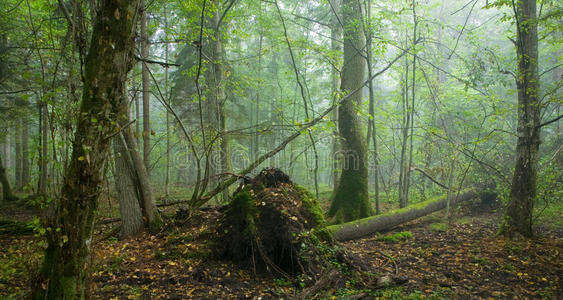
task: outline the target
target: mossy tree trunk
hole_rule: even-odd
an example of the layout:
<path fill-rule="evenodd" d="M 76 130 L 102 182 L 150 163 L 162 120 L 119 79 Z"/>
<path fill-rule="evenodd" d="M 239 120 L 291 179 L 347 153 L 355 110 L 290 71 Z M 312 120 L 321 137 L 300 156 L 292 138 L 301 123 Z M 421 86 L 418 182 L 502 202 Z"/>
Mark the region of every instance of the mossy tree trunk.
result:
<path fill-rule="evenodd" d="M 86 279 L 95 213 L 102 185 L 104 166 L 109 150 L 109 140 L 119 129 L 117 123 L 119 116 L 125 114 L 127 109 L 127 100 L 125 96 L 125 84 L 128 72 L 132 66 L 136 18 L 138 14 L 139 0 L 101 0 L 98 4 L 91 42 L 85 64 L 84 84 L 83 95 L 70 164 L 65 173 L 61 196 L 56 206 L 55 214 L 50 226 L 53 230 L 49 231 L 47 235 L 48 247 L 33 290 L 33 299 L 85 299 Z"/>
<path fill-rule="evenodd" d="M 437 211 L 446 208 L 449 201 L 447 196 L 442 196 L 392 211 L 362 219 L 346 223 L 329 226 L 327 228 L 333 235 L 334 239 L 341 241 L 351 240 L 363 237 L 372 234 L 390 229 L 396 226 L 421 217 Z M 451 204 L 459 203 L 473 199 L 479 196 L 475 189 L 469 189 L 460 194 Z"/>
<path fill-rule="evenodd" d="M 372 209 L 369 202 L 368 189 L 367 148 L 365 140 L 358 117 L 358 110 L 361 103 L 362 93 L 356 93 L 341 104 L 338 113 L 338 124 L 339 132 L 342 138 L 341 146 L 342 158 L 342 170 L 338 186 L 335 190 L 328 216 L 334 217 L 339 222 L 352 220 L 366 217 L 372 214 Z M 361 53 L 365 45 L 364 37 L 361 27 L 361 9 L 358 1 L 346 0 L 342 2 L 342 13 L 344 36 L 344 57 L 341 82 L 341 90 L 347 93 L 358 88 L 363 84 L 365 69 L 365 61 Z"/>
<path fill-rule="evenodd" d="M 532 224 L 533 220 L 532 216 L 534 203 L 536 199 L 536 186 L 538 153 L 540 141 L 540 100 L 538 96 L 539 83 L 538 66 L 538 47 L 536 5 L 536 0 L 522 0 L 516 2 L 514 9 L 516 13 L 517 35 L 516 48 L 518 64 L 518 75 L 516 80 L 518 91 L 518 119 L 516 155 L 516 164 L 512 181 L 509 202 L 504 223 L 500 231 L 505 235 L 512 236 L 515 231 L 526 237 L 533 237 Z"/>

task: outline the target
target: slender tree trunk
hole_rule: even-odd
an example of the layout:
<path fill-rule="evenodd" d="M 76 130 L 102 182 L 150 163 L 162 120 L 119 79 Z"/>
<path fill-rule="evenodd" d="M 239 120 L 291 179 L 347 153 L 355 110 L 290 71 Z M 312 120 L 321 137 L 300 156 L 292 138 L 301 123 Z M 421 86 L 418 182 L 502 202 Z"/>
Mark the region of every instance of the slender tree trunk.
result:
<path fill-rule="evenodd" d="M 171 141 L 170 118 L 170 114 L 167 110 L 166 115 L 166 166 L 165 189 L 165 195 L 169 197 L 170 191 L 170 161 Z M 168 23 L 167 8 L 165 3 L 164 8 L 165 30 L 165 41 L 166 39 L 165 48 L 165 62 L 169 63 L 168 62 L 169 58 L 168 32 Z M 165 68 L 165 100 L 170 106 L 170 99 L 168 81 L 168 68 Z"/>
<path fill-rule="evenodd" d="M 416 77 L 416 55 L 413 55 L 412 68 L 411 96 L 410 115 L 410 136 L 409 155 L 409 159 L 407 167 L 405 171 L 406 173 L 406 178 L 405 193 L 405 202 L 408 203 L 410 186 L 411 173 L 411 169 L 413 158 L 413 148 L 414 128 L 415 106 L 415 99 Z M 417 27 L 416 2 L 414 0 L 412 1 L 413 21 L 414 25 L 413 32 L 413 50 L 416 54 Z"/>
<path fill-rule="evenodd" d="M 369 150 L 370 139 L 373 141 L 373 164 L 375 204 L 376 204 L 376 214 L 380 214 L 379 192 L 378 159 L 375 117 L 375 101 L 373 80 L 370 80 L 368 84 L 369 94 L 369 106 L 368 129 L 368 133 L 366 137 L 367 143 L 367 149 Z M 372 32 L 371 26 L 366 26 L 365 30 L 366 40 L 366 62 L 368 70 L 368 78 L 373 77 L 372 54 Z M 367 25 L 371 25 L 371 1 L 368 0 L 366 9 L 367 15 Z"/>
<path fill-rule="evenodd" d="M 226 133 L 227 122 L 226 121 L 225 107 L 226 101 L 224 76 L 223 73 L 223 60 L 222 35 L 220 31 L 218 1 L 216 4 L 217 8 L 213 13 L 212 17 L 209 21 L 211 29 L 213 30 L 214 38 L 209 41 L 210 55 L 211 59 L 208 72 L 206 72 L 209 92 L 207 101 L 210 107 L 208 113 L 210 121 L 216 127 L 218 132 L 221 136 L 219 139 L 219 156 L 220 162 L 219 166 L 213 166 L 214 159 L 211 161 L 213 169 L 218 169 L 220 173 L 230 172 L 230 158 L 229 139 Z M 229 190 L 225 189 L 222 193 L 223 202 L 228 200 L 229 194 Z"/>
<path fill-rule="evenodd" d="M 369 216 L 373 213 L 369 202 L 368 187 L 368 176 L 366 143 L 357 114 L 358 108 L 361 104 L 362 93 L 356 93 L 344 102 L 339 108 L 338 118 L 339 122 L 339 131 L 342 138 L 343 166 L 340 180 L 334 194 L 328 216 L 334 217 L 337 222 L 344 222 Z M 365 61 L 360 52 L 364 47 L 364 37 L 357 25 L 361 20 L 361 9 L 358 1 L 350 0 L 343 0 L 344 48 L 344 58 L 342 71 L 341 88 L 342 92 L 350 92 L 362 86 L 364 78 Z"/>
<path fill-rule="evenodd" d="M 16 120 L 15 133 L 15 187 L 16 191 L 22 191 L 22 142 L 21 144 L 22 136 L 22 131 L 21 124 L 20 120 Z"/>
<path fill-rule="evenodd" d="M 4 165 L 8 182 L 10 181 L 10 178 L 9 173 L 11 169 L 11 135 L 10 133 L 11 131 L 9 127 L 6 128 L 6 133 L 4 137 L 3 149 Z"/>
<path fill-rule="evenodd" d="M 340 175 L 338 156 L 340 135 L 338 131 L 338 126 L 334 126 L 332 134 L 333 138 L 332 143 L 332 182 L 333 188 L 337 187 L 339 180 L 339 173 Z M 338 20 L 339 17 L 333 12 L 331 20 L 331 50 L 335 53 L 339 53 L 343 50 L 340 42 L 342 39 L 342 28 Z M 338 101 L 337 95 L 340 82 L 340 74 L 337 68 L 339 64 L 337 59 L 335 59 L 334 65 L 331 69 L 331 92 L 333 96 L 333 103 Z M 340 7 L 341 5 L 340 0 L 330 0 L 336 13 L 340 13 Z M 338 124 L 338 108 L 335 108 L 331 114 L 331 120 L 336 124 Z M 335 57 L 339 57 L 339 55 L 335 55 Z"/>
<path fill-rule="evenodd" d="M 533 237 L 533 209 L 536 198 L 536 189 L 538 154 L 540 139 L 540 100 L 538 96 L 539 85 L 538 64 L 538 46 L 536 4 L 536 0 L 521 0 L 516 2 L 514 9 L 516 13 L 517 35 L 516 47 L 518 66 L 517 86 L 518 90 L 518 119 L 516 155 L 516 163 L 510 193 L 509 202 L 501 232 L 505 235 L 511 237 L 517 232 L 525 237 Z"/>
<path fill-rule="evenodd" d="M 260 31 L 259 42 L 258 57 L 257 76 L 258 80 L 258 84 L 256 92 L 256 101 L 254 109 L 254 117 L 255 133 L 253 139 L 253 145 L 252 149 L 253 153 L 253 161 L 257 160 L 259 156 L 259 135 L 260 135 L 258 126 L 259 122 L 260 112 L 260 100 L 262 84 L 261 72 L 262 64 L 262 55 L 263 35 Z"/>
<path fill-rule="evenodd" d="M 41 195 L 47 195 L 48 171 L 48 137 L 49 133 L 48 129 L 49 127 L 48 112 L 48 108 L 47 104 L 44 100 L 41 104 L 41 113 L 42 117 L 41 128 L 41 161 L 40 182 L 39 191 Z"/>
<path fill-rule="evenodd" d="M 456 163 L 458 158 L 459 152 L 457 149 L 452 160 L 449 172 L 448 179 L 447 188 L 448 186 L 447 198 L 447 202 L 446 209 L 445 218 L 449 223 L 450 213 L 450 205 L 451 203 L 455 203 L 455 200 L 453 196 L 455 193 L 453 184 L 454 184 L 455 173 Z"/>
<path fill-rule="evenodd" d="M 50 223 L 51 228 L 58 228 L 47 233 L 48 246 L 33 291 L 32 299 L 85 299 L 86 282 L 95 213 L 98 203 L 101 190 L 105 163 L 109 150 L 109 138 L 117 132 L 118 119 L 127 114 L 128 107 L 125 92 L 125 84 L 128 72 L 132 66 L 137 9 L 139 5 L 138 1 L 127 1 L 101 0 L 97 11 L 90 46 L 85 64 L 83 96 L 74 140 L 72 157 L 65 174 L 61 195 L 56 207 L 54 219 Z"/>
<path fill-rule="evenodd" d="M 398 194 L 399 192 L 399 204 L 401 208 L 408 206 L 408 200 L 405 193 L 407 184 L 406 181 L 407 173 L 406 156 L 408 137 L 408 133 L 410 121 L 409 105 L 408 100 L 408 76 L 409 72 L 408 59 L 409 58 L 405 57 L 405 68 L 404 85 L 402 93 L 402 101 L 403 121 L 401 131 L 402 131 L 401 148 L 400 162 L 399 167 L 400 168 L 399 183 Z"/>
<path fill-rule="evenodd" d="M 24 118 L 22 121 L 22 185 L 25 189 L 30 183 L 31 178 L 30 177 L 29 151 L 29 138 L 28 121 Z"/>
<path fill-rule="evenodd" d="M 143 159 L 148 176 L 150 177 L 150 170 L 151 166 L 150 159 L 150 152 L 151 148 L 150 143 L 151 130 L 150 121 L 150 78 L 147 64 L 142 61 L 142 89 L 143 111 Z M 143 59 L 148 59 L 149 53 L 149 38 L 147 30 L 147 21 L 146 2 L 145 0 L 141 0 L 141 55 Z"/>

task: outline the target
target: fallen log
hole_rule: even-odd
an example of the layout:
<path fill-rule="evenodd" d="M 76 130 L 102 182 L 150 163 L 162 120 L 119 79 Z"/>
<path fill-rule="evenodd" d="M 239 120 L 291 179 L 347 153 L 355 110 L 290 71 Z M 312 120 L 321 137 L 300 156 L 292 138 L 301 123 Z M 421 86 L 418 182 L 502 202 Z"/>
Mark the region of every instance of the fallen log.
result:
<path fill-rule="evenodd" d="M 404 208 L 391 211 L 383 214 L 357 220 L 346 223 L 329 226 L 327 228 L 333 235 L 336 240 L 341 241 L 351 240 L 359 238 L 381 231 L 388 230 L 396 226 L 445 208 L 447 204 L 447 196 L 442 196 L 437 198 L 432 199 L 416 204 Z M 461 192 L 456 201 L 452 201 L 451 205 L 472 199 L 478 196 L 477 191 L 473 188 Z"/>

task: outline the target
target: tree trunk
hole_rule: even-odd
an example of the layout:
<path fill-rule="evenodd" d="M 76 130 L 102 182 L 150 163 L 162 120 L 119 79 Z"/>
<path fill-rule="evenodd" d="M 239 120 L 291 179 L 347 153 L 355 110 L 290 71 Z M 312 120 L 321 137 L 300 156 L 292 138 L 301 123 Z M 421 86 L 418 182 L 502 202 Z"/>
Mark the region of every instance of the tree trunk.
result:
<path fill-rule="evenodd" d="M 9 172 L 11 168 L 11 146 L 10 131 L 10 127 L 6 128 L 6 133 L 4 137 L 4 142 L 3 147 L 4 145 L 3 151 L 4 163 L 4 167 L 6 174 L 8 182 L 10 181 L 9 176 Z"/>
<path fill-rule="evenodd" d="M 150 143 L 151 130 L 150 121 L 150 78 L 147 64 L 142 61 L 142 95 L 143 105 L 142 109 L 143 111 L 143 159 L 147 173 L 150 179 L 150 170 L 151 166 L 150 159 L 150 152 L 151 148 Z M 147 26 L 146 0 L 141 0 L 141 55 L 143 59 L 148 59 L 149 49 Z"/>
<path fill-rule="evenodd" d="M 520 0 L 515 4 L 517 31 L 516 49 L 518 64 L 518 75 L 516 80 L 518 91 L 518 119 L 516 155 L 516 164 L 512 181 L 509 202 L 501 232 L 505 235 L 511 237 L 516 232 L 526 237 L 533 237 L 532 225 L 533 221 L 532 217 L 534 204 L 536 200 L 536 188 L 538 153 L 540 141 L 540 101 L 538 95 L 539 84 L 538 65 L 538 44 L 536 10 L 536 0 Z"/>
<path fill-rule="evenodd" d="M 334 217 L 337 222 L 343 222 L 366 217 L 372 214 L 372 209 L 369 202 L 368 189 L 367 148 L 365 140 L 358 117 L 358 108 L 361 104 L 362 93 L 357 93 L 342 103 L 338 111 L 339 129 L 342 140 L 343 163 L 341 177 L 334 194 L 328 216 Z M 364 39 L 363 34 L 357 25 L 361 20 L 361 9 L 358 1 L 350 0 L 344 0 L 343 5 L 344 49 L 344 57 L 341 82 L 341 91 L 346 92 L 353 91 L 363 85 L 365 65 L 365 61 L 360 52 L 364 47 Z"/>
<path fill-rule="evenodd" d="M 342 38 L 342 28 L 339 22 L 339 16 L 335 15 L 340 12 L 340 0 L 332 0 L 332 6 L 335 12 L 332 14 L 331 25 L 331 49 L 334 53 L 338 53 L 342 51 L 342 48 L 340 42 Z M 332 134 L 333 138 L 332 143 L 332 184 L 334 189 L 338 186 L 340 169 L 339 171 L 339 162 L 337 158 L 338 150 L 339 152 L 340 136 L 338 130 L 338 126 L 334 126 Z M 340 79 L 340 75 L 337 68 L 339 64 L 335 60 L 334 65 L 331 69 L 331 92 L 333 96 L 333 101 L 335 104 L 338 100 L 337 96 Z M 338 124 L 338 108 L 335 108 L 331 114 L 331 119 L 335 124 Z M 339 55 L 335 55 L 335 57 L 339 57 Z"/>
<path fill-rule="evenodd" d="M 413 205 L 383 214 L 346 223 L 327 227 L 332 233 L 335 239 L 339 241 L 343 241 L 357 239 L 378 232 L 391 229 L 396 226 L 445 208 L 448 201 L 446 195 L 438 198 L 429 200 Z M 477 192 L 473 189 L 468 189 L 457 197 L 457 203 L 469 200 L 478 196 Z"/>
<path fill-rule="evenodd" d="M 374 185 L 374 198 L 376 206 L 376 214 L 380 214 L 379 191 L 378 160 L 376 127 L 375 120 L 375 101 L 373 80 L 370 80 L 368 84 L 369 94 L 369 116 L 367 121 L 368 127 L 368 132 L 366 138 L 368 152 L 369 148 L 370 140 L 373 141 L 373 163 Z M 366 61 L 368 72 L 368 78 L 373 77 L 372 54 L 372 37 L 371 20 L 371 1 L 368 0 L 366 9 L 367 13 L 367 25 L 365 30 L 366 42 Z"/>
<path fill-rule="evenodd" d="M 133 167 L 133 163 L 123 136 L 124 135 L 120 134 L 113 140 L 115 163 L 115 184 L 119 203 L 121 219 L 120 237 L 122 238 L 138 234 L 143 228 L 143 214 L 139 202 L 139 196 L 137 192 L 135 179 L 136 177 Z"/>
<path fill-rule="evenodd" d="M 7 202 L 10 201 L 14 200 L 17 198 L 13 195 L 12 190 L 9 181 L 7 177 L 7 173 L 2 161 L 2 159 L 0 159 L 0 183 L 2 184 L 2 188 L 3 196 L 2 200 Z M 0 203 L 2 202 L 1 200 Z"/>
<path fill-rule="evenodd" d="M 136 140 L 130 128 L 125 128 L 122 133 L 128 148 L 130 157 L 133 164 L 132 166 L 135 171 L 136 179 L 136 184 L 140 198 L 139 203 L 147 222 L 146 227 L 152 232 L 158 231 L 162 225 L 162 220 L 158 210 L 157 210 L 150 178 L 141 156 L 137 150 Z"/>
<path fill-rule="evenodd" d="M 32 299 L 85 299 L 86 281 L 95 214 L 101 190 L 105 162 L 109 151 L 109 139 L 118 129 L 116 124 L 122 116 L 127 114 L 127 100 L 125 94 L 125 85 L 128 71 L 132 68 L 136 18 L 139 5 L 138 0 L 122 1 L 104 0 L 99 2 L 99 7 L 95 21 L 90 46 L 85 64 L 83 96 L 73 146 L 73 151 L 69 166 L 65 173 L 61 196 L 56 206 L 54 218 L 49 225 L 60 230 L 52 230 L 47 233 L 48 246 L 33 291 Z"/>
<path fill-rule="evenodd" d="M 29 186 L 31 180 L 30 175 L 29 152 L 29 135 L 28 124 L 27 119 L 23 119 L 22 124 L 22 185 L 24 188 Z"/>
<path fill-rule="evenodd" d="M 39 194 L 45 196 L 47 192 L 48 169 L 47 159 L 48 161 L 48 112 L 47 103 L 43 101 L 39 103 L 40 123 L 40 153 L 39 157 L 40 163 L 40 171 L 38 187 L 39 191 Z"/>
<path fill-rule="evenodd" d="M 169 196 L 170 192 L 170 163 L 171 155 L 170 157 L 171 145 L 171 141 L 170 118 L 170 113 L 166 110 L 166 164 L 165 187 L 165 196 Z M 170 105 L 170 100 L 168 80 L 168 68 L 165 68 L 165 93 L 166 97 L 165 101 Z M 164 10 L 165 36 L 166 41 L 168 40 L 168 23 L 167 8 L 165 4 L 163 10 Z M 168 63 L 169 57 L 169 46 L 168 41 L 165 44 L 165 62 Z"/>
<path fill-rule="evenodd" d="M 22 191 L 22 142 L 21 144 L 22 136 L 22 130 L 20 120 L 16 120 L 15 133 L 15 191 Z"/>
<path fill-rule="evenodd" d="M 226 99 L 225 90 L 225 81 L 223 73 L 223 56 L 222 35 L 219 26 L 219 2 L 215 1 L 216 8 L 211 19 L 209 21 L 211 29 L 213 30 L 214 38 L 209 41 L 209 46 L 211 60 L 208 67 L 210 69 L 206 73 L 206 80 L 208 84 L 209 93 L 207 99 L 209 107 L 208 115 L 212 126 L 216 126 L 216 130 L 221 136 L 219 139 L 219 166 L 213 166 L 212 170 L 217 170 L 221 173 L 229 172 L 230 168 L 229 140 L 226 134 L 226 130 L 227 124 L 225 110 Z M 228 188 L 222 192 L 223 201 L 227 201 L 229 194 Z M 211 159 L 211 165 L 217 160 Z"/>

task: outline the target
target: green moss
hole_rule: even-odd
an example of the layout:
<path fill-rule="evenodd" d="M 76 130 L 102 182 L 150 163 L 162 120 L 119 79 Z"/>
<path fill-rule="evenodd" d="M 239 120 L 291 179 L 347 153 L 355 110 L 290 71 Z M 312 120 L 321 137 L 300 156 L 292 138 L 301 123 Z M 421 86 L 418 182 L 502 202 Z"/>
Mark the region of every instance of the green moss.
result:
<path fill-rule="evenodd" d="M 429 225 L 430 230 L 434 231 L 435 232 L 443 232 L 447 231 L 448 227 L 447 223 L 439 222 L 437 223 L 433 223 Z"/>
<path fill-rule="evenodd" d="M 251 238 L 255 236 L 257 231 L 256 224 L 259 216 L 259 212 L 255 204 L 257 200 L 252 194 L 250 188 L 248 187 L 236 194 L 229 207 L 229 212 L 225 213 L 228 217 L 228 221 L 231 226 L 237 229 L 244 234 L 246 238 Z"/>
<path fill-rule="evenodd" d="M 303 206 L 311 215 L 312 218 L 315 222 L 315 226 L 325 226 L 325 219 L 321 208 L 317 200 L 313 197 L 312 193 L 305 188 L 299 185 L 295 184 L 294 187 L 296 191 L 300 194 Z"/>
<path fill-rule="evenodd" d="M 391 242 L 395 242 L 405 240 L 412 238 L 412 235 L 410 231 L 406 231 L 402 232 L 397 232 L 397 233 L 377 238 L 377 240 L 382 241 Z"/>

